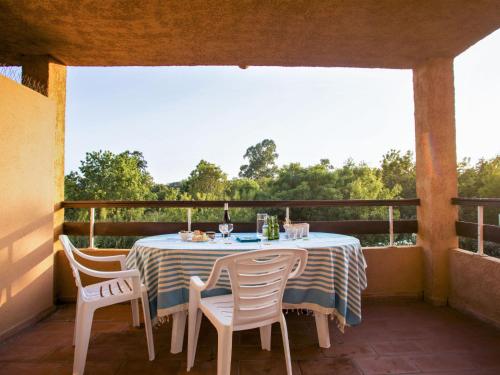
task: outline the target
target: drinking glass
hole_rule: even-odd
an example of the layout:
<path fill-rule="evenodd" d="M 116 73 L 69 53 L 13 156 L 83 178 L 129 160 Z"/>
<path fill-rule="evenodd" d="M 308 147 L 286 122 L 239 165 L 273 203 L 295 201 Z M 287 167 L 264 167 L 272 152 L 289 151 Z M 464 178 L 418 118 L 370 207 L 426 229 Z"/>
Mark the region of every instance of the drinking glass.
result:
<path fill-rule="evenodd" d="M 262 229 L 261 240 L 263 241 L 267 241 L 268 239 L 268 226 L 267 222 L 263 224 Z"/>
<path fill-rule="evenodd" d="M 232 223 L 225 224 L 227 225 L 227 237 L 230 237 L 234 227 Z"/>
<path fill-rule="evenodd" d="M 219 230 L 221 233 L 223 238 L 225 238 L 227 236 L 228 232 L 228 224 L 219 224 Z"/>
<path fill-rule="evenodd" d="M 264 224 L 267 224 L 268 215 L 265 213 L 257 213 L 256 234 L 258 238 L 262 239 L 263 237 L 263 228 Z"/>
<path fill-rule="evenodd" d="M 302 239 L 304 236 L 304 227 L 302 225 L 297 228 L 297 239 Z"/>
<path fill-rule="evenodd" d="M 303 236 L 304 238 L 308 238 L 309 236 L 309 231 L 310 225 L 308 223 L 304 223 L 303 226 Z"/>

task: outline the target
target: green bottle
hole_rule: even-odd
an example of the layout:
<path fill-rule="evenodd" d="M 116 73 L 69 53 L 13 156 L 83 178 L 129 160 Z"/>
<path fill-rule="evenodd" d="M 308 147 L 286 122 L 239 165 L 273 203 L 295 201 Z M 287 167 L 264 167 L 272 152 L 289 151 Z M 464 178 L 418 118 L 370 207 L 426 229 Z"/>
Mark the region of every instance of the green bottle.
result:
<path fill-rule="evenodd" d="M 279 222 L 277 216 L 275 216 L 275 226 L 274 230 L 275 230 L 274 234 L 274 238 L 277 240 L 279 240 Z"/>
<path fill-rule="evenodd" d="M 270 240 L 278 240 L 279 238 L 279 226 L 277 216 L 272 216 L 271 219 L 271 223 L 269 229 Z"/>
<path fill-rule="evenodd" d="M 273 240 L 274 238 L 274 217 L 272 216 L 270 216 L 268 222 L 268 238 L 269 240 Z"/>

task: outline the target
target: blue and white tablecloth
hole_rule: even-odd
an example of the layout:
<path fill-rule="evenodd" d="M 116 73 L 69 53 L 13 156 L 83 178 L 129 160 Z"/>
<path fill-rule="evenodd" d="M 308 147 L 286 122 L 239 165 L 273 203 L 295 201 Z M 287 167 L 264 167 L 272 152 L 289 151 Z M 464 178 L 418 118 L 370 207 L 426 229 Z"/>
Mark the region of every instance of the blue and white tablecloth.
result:
<path fill-rule="evenodd" d="M 336 316 L 340 330 L 346 325 L 351 326 L 361 323 L 361 294 L 367 285 L 365 270 L 366 266 L 359 240 L 353 237 L 335 234 L 313 232 L 308 239 L 296 240 L 281 239 L 267 243 L 240 243 L 234 239 L 238 234 L 233 234 L 230 240 L 218 238 L 214 241 L 202 243 L 183 242 L 176 233 L 144 238 L 136 242 L 127 257 L 127 267 L 139 269 L 143 283 L 147 286 L 152 317 L 154 321 L 176 312 L 188 309 L 188 302 L 190 277 L 197 275 L 204 281 L 208 278 L 216 258 L 242 251 L 275 248 L 304 248 L 308 250 L 308 263 L 304 272 L 300 277 L 289 281 L 285 290 L 283 306 L 289 309 L 306 309 Z M 204 296 L 227 293 L 231 290 L 228 275 L 223 273 L 215 288 L 207 292 Z"/>

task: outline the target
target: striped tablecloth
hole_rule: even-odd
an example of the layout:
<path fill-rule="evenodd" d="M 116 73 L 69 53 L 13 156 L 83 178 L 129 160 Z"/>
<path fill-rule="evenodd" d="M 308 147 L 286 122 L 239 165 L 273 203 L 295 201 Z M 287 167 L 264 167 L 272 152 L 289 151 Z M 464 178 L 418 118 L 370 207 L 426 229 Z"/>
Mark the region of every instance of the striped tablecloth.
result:
<path fill-rule="evenodd" d="M 181 242 L 177 234 L 164 235 L 144 238 L 136 242 L 127 257 L 127 268 L 139 268 L 143 284 L 147 286 L 152 317 L 154 321 L 171 314 L 188 308 L 189 284 L 191 276 L 198 275 L 203 280 L 207 279 L 214 263 L 217 258 L 240 251 L 274 248 L 306 248 L 309 254 L 308 263 L 304 272 L 299 278 L 288 281 L 284 296 L 284 307 L 290 309 L 306 309 L 335 316 L 340 329 L 346 325 L 351 326 L 361 323 L 361 293 L 367 286 L 365 270 L 366 266 L 359 240 L 353 237 L 335 234 L 314 232 L 310 234 L 309 239 L 295 240 L 282 239 L 265 244 L 259 243 L 241 243 L 234 240 L 238 234 L 233 234 L 231 240 L 223 240 L 219 238 L 212 242 L 200 243 Z M 212 295 L 230 292 L 230 283 L 227 274 L 222 274 L 217 287 L 206 293 Z"/>

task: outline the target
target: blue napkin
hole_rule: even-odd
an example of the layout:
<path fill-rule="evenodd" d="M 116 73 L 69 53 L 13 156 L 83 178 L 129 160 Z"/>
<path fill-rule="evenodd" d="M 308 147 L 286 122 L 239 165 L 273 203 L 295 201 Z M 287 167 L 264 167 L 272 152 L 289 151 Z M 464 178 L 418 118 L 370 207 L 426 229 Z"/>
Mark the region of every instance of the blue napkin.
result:
<path fill-rule="evenodd" d="M 238 236 L 236 237 L 237 241 L 242 242 L 258 242 L 261 240 L 255 235 L 248 235 L 244 236 Z"/>

